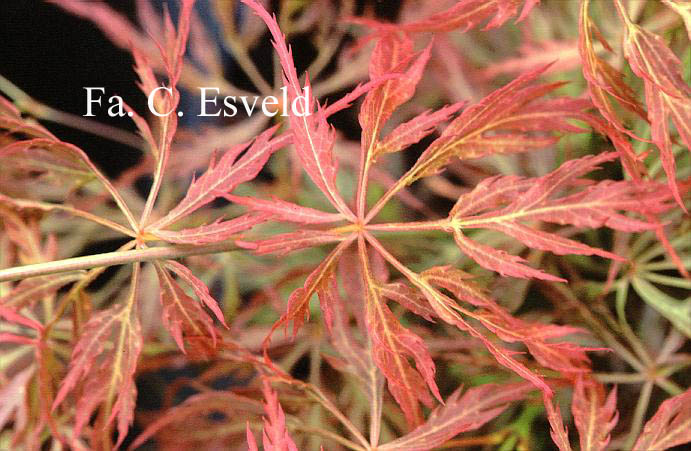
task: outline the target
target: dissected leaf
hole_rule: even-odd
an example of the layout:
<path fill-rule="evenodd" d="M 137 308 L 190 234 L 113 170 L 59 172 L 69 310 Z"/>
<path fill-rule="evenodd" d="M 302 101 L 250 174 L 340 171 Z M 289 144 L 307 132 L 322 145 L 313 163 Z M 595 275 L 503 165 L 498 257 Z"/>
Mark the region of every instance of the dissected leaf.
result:
<path fill-rule="evenodd" d="M 656 449 L 666 449 L 687 443 L 691 441 L 691 390 L 687 390 L 686 392 L 668 399 L 663 402 L 656 413 L 645 425 L 643 431 L 636 441 L 633 451 L 644 451 Z"/>
<path fill-rule="evenodd" d="M 263 7 L 254 0 L 243 0 L 267 25 L 273 38 L 273 43 L 282 67 L 284 83 L 287 89 L 291 110 L 289 117 L 293 138 L 293 143 L 303 167 L 312 180 L 326 196 L 335 208 L 346 217 L 353 218 L 353 214 L 342 198 L 336 186 L 337 163 L 333 155 L 333 148 L 335 137 L 335 130 L 328 124 L 324 110 L 319 106 L 310 91 L 311 87 L 308 79 L 305 83 L 304 90 L 299 81 L 292 55 L 292 50 L 288 47 L 285 38 L 276 21 Z"/>
<path fill-rule="evenodd" d="M 560 409 L 554 403 L 553 399 L 547 396 L 543 396 L 543 402 L 545 406 L 550 427 L 550 433 L 554 443 L 556 444 L 560 451 L 572 451 L 568 436 L 568 429 L 564 426 Z"/>
<path fill-rule="evenodd" d="M 625 24 L 624 52 L 633 72 L 644 81 L 652 138 L 660 151 L 660 159 L 667 175 L 669 185 L 679 205 L 684 209 L 684 206 L 676 180 L 676 164 L 671 145 L 671 137 L 668 123 L 671 118 L 683 143 L 691 151 L 691 88 L 681 77 L 681 63 L 677 57 L 669 48 L 661 37 L 648 31 L 632 22 L 620 2 L 615 2 L 617 9 Z"/>
<path fill-rule="evenodd" d="M 419 401 L 430 407 L 433 403 L 427 388 L 441 401 L 441 397 L 434 379 L 435 365 L 422 339 L 401 325 L 380 296 L 377 286 L 370 269 L 369 257 L 365 254 L 364 242 L 360 246 L 360 255 L 365 286 L 365 320 L 369 335 L 373 343 L 373 351 L 374 361 L 387 379 L 389 390 L 400 406 L 410 426 L 416 426 L 422 423 Z M 414 358 L 416 365 L 416 370 L 410 364 L 407 358 Z"/>
<path fill-rule="evenodd" d="M 616 99 L 620 105 L 642 117 L 646 117 L 645 110 L 638 100 L 634 91 L 624 80 L 624 75 L 613 67 L 606 61 L 598 56 L 596 50 L 596 44 L 593 40 L 593 34 L 600 38 L 599 32 L 589 16 L 589 10 L 590 0 L 582 0 L 580 7 L 579 38 L 579 51 L 583 65 L 583 73 L 588 85 L 588 90 L 593 103 L 607 120 L 619 131 L 633 135 L 624 125 L 618 114 L 614 109 L 611 98 Z M 601 41 L 606 49 L 611 50 L 602 37 Z"/>
<path fill-rule="evenodd" d="M 457 243 L 463 252 L 485 268 L 510 276 L 551 280 L 560 280 L 524 265 L 521 258 L 473 241 L 463 233 L 462 229 L 487 228 L 499 231 L 515 238 L 530 247 L 561 255 L 568 254 L 597 255 L 621 261 L 619 256 L 552 233 L 533 229 L 518 221 L 539 221 L 593 228 L 605 226 L 615 229 L 630 232 L 656 228 L 655 224 L 618 213 L 622 210 L 647 215 L 660 213 L 669 208 L 670 192 L 660 184 L 625 181 L 620 182 L 604 181 L 588 185 L 580 191 L 556 197 L 571 185 L 580 184 L 578 177 L 597 168 L 598 164 L 612 160 L 616 155 L 612 153 L 604 153 L 594 157 L 587 157 L 569 161 L 551 173 L 530 182 L 511 176 L 486 179 L 470 192 L 461 196 L 450 214 L 450 225 Z M 501 206 L 497 211 L 489 211 L 494 205 Z"/>
<path fill-rule="evenodd" d="M 213 312 L 217 320 L 227 327 L 221 310 L 216 300 L 211 295 L 208 286 L 194 275 L 190 269 L 180 263 L 173 261 L 165 261 L 165 266 L 178 276 L 181 279 L 192 289 L 197 297 L 207 308 Z"/>
<path fill-rule="evenodd" d="M 333 359 L 329 360 L 337 369 L 347 371 L 355 375 L 361 384 L 362 389 L 367 396 L 371 407 L 371 421 L 375 421 L 381 415 L 383 386 L 384 378 L 374 361 L 372 342 L 367 346 L 360 345 L 351 332 L 344 301 L 338 292 L 337 288 L 334 283 L 331 288 L 332 294 L 333 325 L 330 329 L 333 345 L 346 362 L 341 366 L 336 365 Z"/>
<path fill-rule="evenodd" d="M 377 142 L 382 128 L 389 119 L 396 108 L 408 101 L 412 97 L 419 82 L 430 55 L 431 48 L 429 45 L 418 58 L 414 60 L 413 43 L 408 37 L 395 34 L 387 34 L 378 41 L 370 60 L 369 71 L 370 79 L 375 80 L 388 73 L 401 73 L 404 77 L 388 81 L 368 93 L 360 109 L 358 118 L 362 129 L 361 145 L 363 153 L 367 159 L 376 157 L 376 151 L 382 152 L 383 148 L 377 148 Z M 413 127 L 408 127 L 410 133 Z"/>
<path fill-rule="evenodd" d="M 10 308 L 18 311 L 25 307 L 30 306 L 46 296 L 52 295 L 63 287 L 71 283 L 81 280 L 85 276 L 84 272 L 72 272 L 32 278 L 23 280 L 8 294 L 0 298 L 0 306 Z"/>
<path fill-rule="evenodd" d="M 277 394 L 271 387 L 268 382 L 264 381 L 263 391 L 265 399 L 264 408 L 266 415 L 264 419 L 263 442 L 264 451 L 297 451 L 297 446 L 286 430 L 285 419 L 285 415 L 279 402 Z"/>
<path fill-rule="evenodd" d="M 192 337 L 196 340 L 210 336 L 215 344 L 217 338 L 212 319 L 209 316 L 198 302 L 186 294 L 176 281 L 162 264 L 156 262 L 155 266 L 160 286 L 160 301 L 163 308 L 163 324 L 170 332 L 181 351 L 185 352 L 183 337 Z"/>
<path fill-rule="evenodd" d="M 151 233 L 164 240 L 173 243 L 200 245 L 214 243 L 227 240 L 255 226 L 265 222 L 272 217 L 268 214 L 261 213 L 259 214 L 246 214 L 227 221 L 218 220 L 211 224 L 200 226 L 195 228 L 183 229 L 178 231 L 160 230 L 152 230 Z"/>
<path fill-rule="evenodd" d="M 322 292 L 330 289 L 331 279 L 334 275 L 335 268 L 342 253 L 349 246 L 353 239 L 340 242 L 330 253 L 317 267 L 308 277 L 303 287 L 297 289 L 290 295 L 286 312 L 282 315 L 280 320 L 273 326 L 272 330 L 274 330 L 282 324 L 293 321 L 293 336 L 295 336 L 307 317 L 309 319 L 309 302 L 314 294 L 319 294 L 320 298 L 324 296 Z"/>
<path fill-rule="evenodd" d="M 528 85 L 549 67 L 545 66 L 522 75 L 510 83 L 492 93 L 479 102 L 467 108 L 445 128 L 440 137 L 428 147 L 404 177 L 407 184 L 439 172 L 454 158 L 467 159 L 478 158 L 489 155 L 524 152 L 547 147 L 557 142 L 559 138 L 553 132 L 576 132 L 582 130 L 570 123 L 566 119 L 582 119 L 583 110 L 589 108 L 589 103 L 578 99 L 560 98 L 548 100 L 537 100 L 542 96 L 560 87 L 563 83 L 555 83 L 532 86 Z"/>
<path fill-rule="evenodd" d="M 134 417 L 134 406 L 136 395 L 134 376 L 136 366 L 142 347 L 141 325 L 128 302 L 101 311 L 92 317 L 85 326 L 77 344 L 73 350 L 69 371 L 56 396 L 53 405 L 54 411 L 78 385 L 82 388 L 81 395 L 76 403 L 74 434 L 78 438 L 83 428 L 89 423 L 91 415 L 103 402 L 109 406 L 107 425 L 117 419 L 118 438 L 117 445 L 121 444 Z"/>
<path fill-rule="evenodd" d="M 429 110 L 424 112 L 405 123 L 399 125 L 378 144 L 375 154 L 384 153 L 393 153 L 404 149 L 418 142 L 423 138 L 433 132 L 436 126 L 446 121 L 465 104 L 460 102 L 455 104 L 447 106 L 433 112 Z"/>
<path fill-rule="evenodd" d="M 458 29 L 468 31 L 476 27 L 488 19 L 492 19 L 485 25 L 484 30 L 488 30 L 499 27 L 517 14 L 520 6 L 523 2 L 519 0 L 461 0 L 449 9 L 418 21 L 396 25 L 395 29 L 411 33 L 430 32 L 443 32 Z M 522 21 L 541 0 L 525 0 L 524 5 L 516 22 Z M 355 20 L 362 23 L 379 28 L 388 29 L 387 25 L 369 20 Z"/>
<path fill-rule="evenodd" d="M 31 378 L 35 373 L 34 368 L 29 367 L 15 374 L 9 382 L 5 383 L 0 390 L 0 430 L 4 430 L 7 424 L 16 416 L 20 415 L 25 399 L 23 395 Z M 18 417 L 15 421 L 21 423 L 21 421 Z"/>
<path fill-rule="evenodd" d="M 509 403 L 522 399 L 535 388 L 531 385 L 526 383 L 501 385 L 493 384 L 487 384 L 471 388 L 465 391 L 460 388 L 453 393 L 446 401 L 444 406 L 438 407 L 432 412 L 425 423 L 406 435 L 377 448 L 383 450 L 394 450 L 421 451 L 437 448 L 461 432 L 476 430 L 499 415 L 508 407 Z"/>
<path fill-rule="evenodd" d="M 161 230 L 187 216 L 216 199 L 230 193 L 239 185 L 256 177 L 268 160 L 272 153 L 279 149 L 283 142 L 276 139 L 270 139 L 279 126 L 275 126 L 267 130 L 257 137 L 252 144 L 246 143 L 235 146 L 224 153 L 218 162 L 211 162 L 207 171 L 197 179 L 193 180 L 185 196 L 178 205 L 174 208 L 163 218 L 150 226 L 152 230 Z"/>
<path fill-rule="evenodd" d="M 612 389 L 605 399 L 603 387 L 597 383 L 579 378 L 576 383 L 572 404 L 572 410 L 576 427 L 579 433 L 580 441 L 580 450 L 585 451 L 605 451 L 610 440 L 610 433 L 618 421 L 618 413 L 616 409 L 616 389 Z"/>
<path fill-rule="evenodd" d="M 0 156 L 3 162 L 3 171 L 9 171 L 16 170 L 21 171 L 25 174 L 37 174 L 47 178 L 55 178 L 55 183 L 62 183 L 66 181 L 78 184 L 84 184 L 96 178 L 96 169 L 87 156 L 82 150 L 73 145 L 47 138 L 36 138 L 31 140 L 15 142 L 0 149 Z"/>
<path fill-rule="evenodd" d="M 230 201 L 246 206 L 252 211 L 261 212 L 269 214 L 274 221 L 291 222 L 302 224 L 322 224 L 342 221 L 345 218 L 340 214 L 328 213 L 307 207 L 302 206 L 276 198 L 268 200 L 246 197 L 228 195 L 224 197 Z"/>
<path fill-rule="evenodd" d="M 309 230 L 299 230 L 299 231 L 276 235 L 270 238 L 252 242 L 252 248 L 256 254 L 260 255 L 271 254 L 284 255 L 294 251 L 331 243 L 341 242 L 347 239 L 347 235 L 335 233 L 327 231 Z"/>

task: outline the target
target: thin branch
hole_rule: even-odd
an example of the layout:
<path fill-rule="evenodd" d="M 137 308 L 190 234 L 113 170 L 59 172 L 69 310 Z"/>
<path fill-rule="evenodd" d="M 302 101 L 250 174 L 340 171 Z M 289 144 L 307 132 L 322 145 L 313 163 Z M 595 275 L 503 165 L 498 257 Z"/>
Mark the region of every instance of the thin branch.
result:
<path fill-rule="evenodd" d="M 649 404 L 652 392 L 655 383 L 651 381 L 644 384 L 642 389 L 636 406 L 630 430 L 625 443 L 622 449 L 632 449 L 635 441 L 639 434 L 642 427 Z"/>
<path fill-rule="evenodd" d="M 164 246 L 142 249 L 106 253 L 22 266 L 0 270 L 0 282 L 20 280 L 26 278 L 71 271 L 119 265 L 131 263 L 183 258 L 189 256 L 211 254 L 233 251 L 239 249 L 233 240 L 225 242 L 202 246 Z"/>

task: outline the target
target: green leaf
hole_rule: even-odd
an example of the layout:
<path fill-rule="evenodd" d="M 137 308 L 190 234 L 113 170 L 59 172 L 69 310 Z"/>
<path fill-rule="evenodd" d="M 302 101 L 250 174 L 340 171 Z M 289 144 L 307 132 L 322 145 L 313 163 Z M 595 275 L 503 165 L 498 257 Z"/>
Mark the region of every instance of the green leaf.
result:
<path fill-rule="evenodd" d="M 657 288 L 649 282 L 641 278 L 635 277 L 632 280 L 632 284 L 637 293 L 643 298 L 643 300 L 655 309 L 663 316 L 669 320 L 674 326 L 688 337 L 691 338 L 691 296 L 687 297 L 683 302 L 668 295 Z"/>

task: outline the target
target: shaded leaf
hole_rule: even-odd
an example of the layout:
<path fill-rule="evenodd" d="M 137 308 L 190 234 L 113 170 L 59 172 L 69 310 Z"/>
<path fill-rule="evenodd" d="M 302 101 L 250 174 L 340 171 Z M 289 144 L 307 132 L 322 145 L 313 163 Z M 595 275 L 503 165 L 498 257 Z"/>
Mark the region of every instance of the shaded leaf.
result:
<path fill-rule="evenodd" d="M 83 184 L 95 179 L 97 170 L 83 151 L 75 146 L 63 142 L 45 138 L 37 138 L 35 139 L 15 142 L 0 149 L 0 156 L 3 162 L 3 171 L 19 170 L 26 174 L 38 174 L 47 178 L 56 178 L 55 183 L 62 183 L 66 181 L 78 184 Z"/>
<path fill-rule="evenodd" d="M 186 353 L 182 336 L 197 338 L 211 336 L 215 345 L 216 339 L 216 333 L 212 320 L 197 301 L 187 295 L 163 265 L 159 263 L 155 263 L 156 272 L 158 277 L 160 288 L 160 301 L 163 308 L 163 324 L 169 330 L 180 350 Z"/>
<path fill-rule="evenodd" d="M 633 277 L 631 280 L 632 285 L 641 298 L 675 326 L 681 332 L 691 339 L 691 295 L 683 300 L 679 300 L 665 293 L 643 278 L 637 277 Z"/>
<path fill-rule="evenodd" d="M 192 289 L 197 297 L 207 308 L 213 312 L 217 320 L 227 327 L 221 310 L 216 300 L 211 296 L 208 286 L 193 274 L 189 268 L 175 261 L 166 261 L 165 266 L 178 276 L 181 279 Z"/>
<path fill-rule="evenodd" d="M 341 242 L 347 239 L 347 235 L 335 233 L 327 231 L 307 230 L 299 230 L 299 231 L 280 234 L 267 239 L 252 242 L 254 252 L 258 255 L 273 254 L 282 255 L 299 250 L 331 243 Z"/>
<path fill-rule="evenodd" d="M 290 295 L 286 312 L 281 317 L 279 321 L 274 324 L 272 331 L 283 324 L 293 321 L 293 338 L 304 323 L 305 319 L 309 319 L 309 303 L 313 295 L 330 289 L 331 280 L 334 276 L 334 272 L 339 259 L 344 250 L 349 246 L 353 239 L 342 242 L 335 248 L 331 252 L 317 267 L 308 277 L 303 287 L 298 288 Z"/>
<path fill-rule="evenodd" d="M 35 277 L 23 280 L 18 284 L 14 288 L 10 293 L 0 298 L 0 306 L 10 308 L 18 311 L 25 307 L 30 306 L 45 297 L 53 294 L 63 287 L 69 284 L 80 280 L 84 277 L 85 273 L 81 271 Z"/>

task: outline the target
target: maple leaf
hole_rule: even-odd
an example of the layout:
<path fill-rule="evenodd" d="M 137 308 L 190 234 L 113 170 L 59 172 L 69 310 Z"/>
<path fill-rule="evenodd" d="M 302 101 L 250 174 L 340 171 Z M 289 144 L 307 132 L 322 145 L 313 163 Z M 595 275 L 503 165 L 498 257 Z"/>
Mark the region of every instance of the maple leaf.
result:
<path fill-rule="evenodd" d="M 391 116 L 394 110 L 407 101 L 413 96 L 415 89 L 421 78 L 425 67 L 430 57 L 431 46 L 427 47 L 415 61 L 411 62 L 414 55 L 411 41 L 408 37 L 395 34 L 389 34 L 379 39 L 370 59 L 369 71 L 370 79 L 374 80 L 388 73 L 402 73 L 404 77 L 386 82 L 368 93 L 360 109 L 358 118 L 362 129 L 361 145 L 364 156 L 367 160 L 376 157 L 375 148 L 381 129 Z"/>
<path fill-rule="evenodd" d="M 612 126 L 624 133 L 638 138 L 624 126 L 613 106 L 610 97 L 615 99 L 624 107 L 645 119 L 646 113 L 644 108 L 637 99 L 636 94 L 631 87 L 624 82 L 624 75 L 598 56 L 596 50 L 596 44 L 593 40 L 593 33 L 597 37 L 604 48 L 611 52 L 611 48 L 600 34 L 596 26 L 591 20 L 588 12 L 590 0 L 583 0 L 580 5 L 579 38 L 578 48 L 583 64 L 583 74 L 588 84 L 588 92 L 593 103 Z"/>
<path fill-rule="evenodd" d="M 459 300 L 479 308 L 472 312 L 454 305 L 447 299 L 442 300 L 454 310 L 478 321 L 505 342 L 523 342 L 530 352 L 541 365 L 560 372 L 567 378 L 589 371 L 589 361 L 585 353 L 588 349 L 566 342 L 554 342 L 550 340 L 576 333 L 583 333 L 584 331 L 575 327 L 551 325 L 525 321 L 511 315 L 500 306 L 470 279 L 470 275 L 450 266 L 429 268 L 420 274 L 423 280 L 435 286 L 449 291 Z M 462 321 L 458 326 L 465 330 L 469 325 Z M 521 366 L 514 366 L 525 375 L 529 375 Z M 453 315 L 449 318 L 452 323 L 459 319 Z M 433 297 L 438 298 L 440 294 L 436 293 Z M 495 349 L 490 347 L 490 351 Z"/>
<path fill-rule="evenodd" d="M 218 162 L 212 160 L 207 170 L 198 179 L 193 180 L 184 198 L 164 217 L 150 225 L 148 229 L 151 233 L 158 234 L 168 226 L 189 215 L 200 208 L 218 198 L 227 195 L 240 184 L 253 179 L 265 165 L 271 155 L 283 145 L 285 141 L 271 138 L 279 126 L 275 126 L 261 133 L 252 143 L 246 143 L 234 146 L 223 154 Z"/>
<path fill-rule="evenodd" d="M 349 372 L 357 378 L 363 391 L 368 399 L 370 407 L 371 422 L 370 437 L 376 442 L 379 438 L 380 419 L 382 411 L 382 397 L 384 378 L 374 360 L 372 341 L 368 341 L 367 346 L 360 345 L 351 332 L 344 300 L 340 295 L 335 282 L 329 289 L 332 314 L 333 314 L 332 325 L 329 330 L 332 338 L 332 343 L 344 360 L 343 362 L 327 357 L 332 366 L 337 369 Z"/>
<path fill-rule="evenodd" d="M 10 421 L 14 420 L 21 423 L 21 418 L 24 399 L 22 395 L 27 389 L 27 385 L 35 374 L 34 368 L 25 368 L 16 374 L 0 388 L 0 428 L 4 429 Z"/>
<path fill-rule="evenodd" d="M 485 26 L 483 30 L 489 30 L 501 26 L 518 13 L 519 7 L 523 2 L 519 0 L 461 0 L 448 10 L 432 15 L 424 19 L 407 23 L 392 25 L 381 23 L 368 19 L 350 19 L 354 22 L 361 23 L 379 29 L 388 30 L 390 28 L 410 33 L 433 32 L 445 32 L 460 29 L 465 32 L 475 28 L 486 20 L 491 19 Z M 541 0 L 526 0 L 517 21 L 522 21 Z"/>
<path fill-rule="evenodd" d="M 55 293 L 63 287 L 71 283 L 76 282 L 84 278 L 85 273 L 82 271 L 77 271 L 32 278 L 23 280 L 14 287 L 11 292 L 0 298 L 0 307 L 9 308 L 18 311 L 25 307 L 29 307 L 39 300 L 47 296 Z"/>
<path fill-rule="evenodd" d="M 445 128 L 440 137 L 433 142 L 423 153 L 414 165 L 402 178 L 408 185 L 421 178 L 436 174 L 446 166 L 453 157 L 464 159 L 479 158 L 487 155 L 524 152 L 550 146 L 558 141 L 558 137 L 544 133 L 559 131 L 566 132 L 578 132 L 583 130 L 566 121 L 570 118 L 582 118 L 582 111 L 590 107 L 589 103 L 578 99 L 560 98 L 539 101 L 539 98 L 561 86 L 562 82 L 532 86 L 528 85 L 550 66 L 545 66 L 524 74 L 510 83 L 490 94 L 479 102 L 467 108 Z"/>
<path fill-rule="evenodd" d="M 319 246 L 325 244 L 341 242 L 349 239 L 346 235 L 329 231 L 313 230 L 299 230 L 297 231 L 276 235 L 270 238 L 254 241 L 250 243 L 250 248 L 258 255 L 274 254 L 279 255 L 284 255 L 291 252 L 302 249 Z"/>
<path fill-rule="evenodd" d="M 560 451 L 572 451 L 568 436 L 568 429 L 564 426 L 562 416 L 559 407 L 555 405 L 552 397 L 543 394 L 543 403 L 546 409 L 548 419 L 550 426 L 550 434 L 555 444 L 556 444 Z"/>
<path fill-rule="evenodd" d="M 10 171 L 15 168 L 26 173 L 36 173 L 43 174 L 47 177 L 54 177 L 57 184 L 66 181 L 78 184 L 84 184 L 94 180 L 99 172 L 83 151 L 75 146 L 51 138 L 37 138 L 33 139 L 15 142 L 0 149 L 0 156 L 3 160 L 3 170 Z"/>
<path fill-rule="evenodd" d="M 440 279 L 445 281 L 446 277 L 437 278 L 415 273 L 403 265 L 381 245 L 379 241 L 370 234 L 366 234 L 367 240 L 379 253 L 383 257 L 404 274 L 407 279 L 424 295 L 437 316 L 446 322 L 455 326 L 481 341 L 485 347 L 499 363 L 532 383 L 543 391 L 551 396 L 552 392 L 542 378 L 512 356 L 517 352 L 510 351 L 495 344 L 482 333 L 468 322 L 462 315 L 482 321 L 484 317 L 460 306 L 449 297 L 436 288 L 433 284 Z M 474 296 L 479 296 L 479 292 L 470 285 L 464 283 L 464 289 L 457 291 L 462 300 L 475 304 Z M 453 286 L 442 282 L 440 286 L 455 291 Z M 478 304 L 491 304 L 490 300 L 482 300 Z M 496 330 L 492 323 L 485 320 L 484 324 L 489 325 Z M 455 285 L 462 284 L 462 281 L 456 280 Z M 472 296 L 468 297 L 466 292 L 473 292 Z"/>
<path fill-rule="evenodd" d="M 352 220 L 354 215 L 343 199 L 336 186 L 337 162 L 334 158 L 333 151 L 335 136 L 335 130 L 327 123 L 325 111 L 319 106 L 311 93 L 309 78 L 305 81 L 304 91 L 299 81 L 292 55 L 292 51 L 287 44 L 285 38 L 276 21 L 263 7 L 254 0 L 243 0 L 267 25 L 273 39 L 273 44 L 279 58 L 283 72 L 283 78 L 288 94 L 288 99 L 291 105 L 297 105 L 296 101 L 305 100 L 302 110 L 298 115 L 292 107 L 289 121 L 293 136 L 293 143 L 303 167 L 311 179 L 324 194 L 337 211 Z"/>
<path fill-rule="evenodd" d="M 559 279 L 524 265 L 521 258 L 476 242 L 466 237 L 462 229 L 487 228 L 500 231 L 521 241 L 528 246 L 562 255 L 569 254 L 597 255 L 621 261 L 619 256 L 554 234 L 537 230 L 523 225 L 518 221 L 540 221 L 594 228 L 603 226 L 628 232 L 655 229 L 654 224 L 617 213 L 621 210 L 643 214 L 663 212 L 669 208 L 670 193 L 657 183 L 603 181 L 586 186 L 583 190 L 557 197 L 560 192 L 579 181 L 578 177 L 597 168 L 598 164 L 610 161 L 617 156 L 613 153 L 604 153 L 599 155 L 570 160 L 551 173 L 528 182 L 512 176 L 485 179 L 470 192 L 461 196 L 449 215 L 449 226 L 461 250 L 483 267 L 507 275 L 517 277 L 555 280 Z M 501 206 L 497 211 L 486 211 L 494 205 Z"/>
<path fill-rule="evenodd" d="M 666 449 L 687 443 L 691 441 L 691 389 L 681 394 L 665 400 L 660 406 L 655 414 L 645 425 L 633 448 L 634 451 L 642 451 L 656 449 Z"/>
<path fill-rule="evenodd" d="M 105 407 L 103 414 L 105 425 L 117 420 L 118 438 L 116 446 L 121 444 L 133 419 L 136 394 L 134 374 L 142 346 L 141 326 L 131 303 L 127 302 L 100 311 L 88 321 L 73 351 L 68 374 L 62 383 L 53 403 L 54 411 L 78 385 L 84 388 L 76 404 L 74 435 L 75 439 L 80 436 L 82 430 L 88 423 L 93 412 L 103 403 Z M 136 282 L 130 297 L 133 303 L 136 292 Z M 139 277 L 135 270 L 134 278 Z"/>
<path fill-rule="evenodd" d="M 572 405 L 574 420 L 579 433 L 580 443 L 580 449 L 584 451 L 602 451 L 606 449 L 610 439 L 610 433 L 618 421 L 618 413 L 616 409 L 616 389 L 612 389 L 605 399 L 603 387 L 594 381 L 585 381 L 580 377 L 576 382 Z"/>
<path fill-rule="evenodd" d="M 285 415 L 279 402 L 277 394 L 271 387 L 269 383 L 265 380 L 263 383 L 262 391 L 265 399 L 264 408 L 266 415 L 264 419 L 264 426 L 262 438 L 264 451 L 297 451 L 297 446 L 286 430 L 285 419 Z M 250 450 L 259 450 L 253 435 L 250 430 L 248 425 L 246 429 L 247 440 Z"/>
<path fill-rule="evenodd" d="M 549 68 L 549 72 L 555 72 L 573 69 L 581 65 L 581 60 L 579 56 L 577 43 L 573 40 L 546 40 L 535 42 L 525 42 L 518 50 L 519 55 L 515 57 L 510 58 L 494 63 L 482 71 L 484 76 L 490 79 L 505 74 L 518 74 L 530 71 L 546 65 L 553 63 Z"/>
<path fill-rule="evenodd" d="M 377 449 L 386 450 L 422 451 L 437 448 L 459 433 L 478 429 L 504 412 L 511 402 L 521 400 L 535 388 L 530 384 L 524 383 L 499 385 L 495 384 L 487 384 L 465 390 L 460 388 L 447 398 L 444 406 L 437 407 L 430 415 L 425 423 L 406 435 L 383 445 Z"/>
<path fill-rule="evenodd" d="M 676 180 L 676 164 L 671 145 L 669 122 L 671 118 L 683 143 L 691 152 L 691 89 L 681 76 L 681 63 L 677 57 L 669 48 L 661 37 L 648 31 L 632 22 L 620 1 L 616 1 L 617 10 L 625 25 L 624 53 L 634 73 L 643 80 L 648 108 L 648 117 L 651 123 L 651 132 L 653 141 L 659 149 L 661 161 L 668 178 L 668 183 L 679 205 L 685 209 Z"/>
<path fill-rule="evenodd" d="M 431 322 L 434 322 L 435 311 L 429 305 L 425 298 L 420 292 L 404 282 L 396 282 L 386 284 L 378 285 L 377 289 L 382 297 L 392 300 L 403 306 L 403 307 L 419 316 L 420 316 Z"/>
<path fill-rule="evenodd" d="M 209 336 L 213 339 L 214 346 L 217 338 L 212 320 L 199 303 L 186 294 L 171 275 L 163 264 L 155 263 L 156 272 L 158 277 L 160 288 L 160 299 L 163 310 L 162 314 L 164 326 L 169 330 L 180 350 L 186 353 L 183 340 L 183 335 L 197 339 Z M 217 315 L 222 315 L 214 300 L 213 304 Z"/>
<path fill-rule="evenodd" d="M 320 299 L 324 299 L 324 295 L 328 297 L 328 293 L 335 269 L 342 254 L 348 246 L 352 243 L 352 239 L 347 239 L 334 248 L 329 254 L 306 279 L 304 286 L 299 288 L 292 292 L 288 300 L 287 310 L 273 326 L 272 331 L 276 329 L 281 325 L 291 321 L 293 322 L 293 338 L 295 336 L 302 325 L 304 324 L 305 318 L 309 318 L 309 303 L 313 295 L 317 294 Z M 323 308 L 329 309 L 329 306 L 322 303 Z"/>
<path fill-rule="evenodd" d="M 112 183 L 91 161 L 84 151 L 74 145 L 52 138 L 37 138 L 29 140 L 18 141 L 0 148 L 0 157 L 3 161 L 3 171 L 10 173 L 14 170 L 18 171 L 23 178 L 38 175 L 54 186 L 63 186 L 79 187 L 96 179 L 100 182 L 116 203 L 120 210 L 128 220 L 130 226 L 136 229 L 136 222 L 126 203 Z"/>
<path fill-rule="evenodd" d="M 271 219 L 275 221 L 299 223 L 300 224 L 324 224 L 342 221 L 344 219 L 341 214 L 333 213 L 328 213 L 311 208 L 302 206 L 274 197 L 269 200 L 261 199 L 250 197 L 243 197 L 231 195 L 226 195 L 225 198 L 230 201 L 238 204 L 247 206 L 251 211 L 262 212 L 270 215 Z"/>
<path fill-rule="evenodd" d="M 365 320 L 368 332 L 373 342 L 373 359 L 388 381 L 389 390 L 401 407 L 410 426 L 418 426 L 422 421 L 418 401 L 430 406 L 432 402 L 427 387 L 441 403 L 441 396 L 434 380 L 435 366 L 422 339 L 402 326 L 379 295 L 376 282 L 370 268 L 369 258 L 366 253 L 364 241 L 361 239 L 359 243 L 359 252 L 365 285 Z M 415 360 L 417 372 L 408 362 L 408 356 Z"/>
<path fill-rule="evenodd" d="M 399 125 L 382 140 L 378 143 L 377 148 L 374 153 L 376 155 L 382 153 L 393 153 L 404 149 L 418 142 L 423 138 L 431 133 L 435 130 L 436 126 L 444 122 L 448 119 L 455 113 L 462 108 L 465 102 L 458 102 L 458 103 L 444 107 L 435 111 L 428 110 L 416 116 L 412 119 Z"/>
<path fill-rule="evenodd" d="M 178 231 L 161 230 L 157 230 L 150 232 L 155 236 L 171 243 L 188 244 L 200 245 L 214 243 L 227 240 L 240 232 L 245 231 L 270 219 L 272 215 L 259 213 L 261 214 L 246 214 L 227 221 L 218 220 L 212 223 L 193 228 L 182 229 Z"/>

